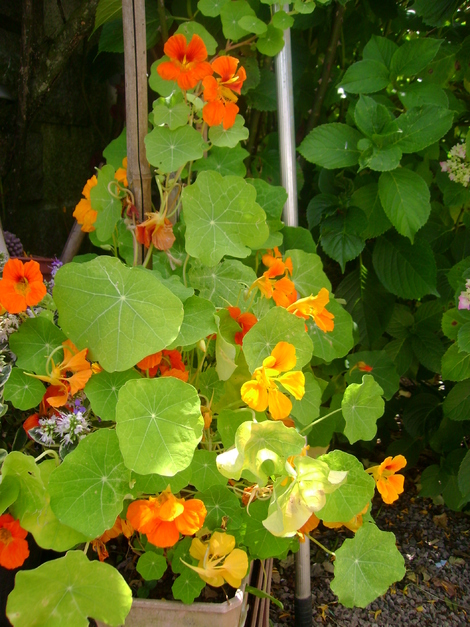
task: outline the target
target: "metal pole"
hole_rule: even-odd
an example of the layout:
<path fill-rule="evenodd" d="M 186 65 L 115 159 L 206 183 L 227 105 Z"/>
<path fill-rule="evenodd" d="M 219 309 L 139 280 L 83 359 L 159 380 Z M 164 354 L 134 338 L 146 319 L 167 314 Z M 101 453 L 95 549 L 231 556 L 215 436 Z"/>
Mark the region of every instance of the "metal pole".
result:
<path fill-rule="evenodd" d="M 277 85 L 278 121 L 282 183 L 288 194 L 288 199 L 284 207 L 283 218 L 285 223 L 289 226 L 298 226 L 295 135 L 291 47 L 290 28 L 283 32 L 285 44 L 283 50 L 277 55 L 275 64 Z M 305 537 L 305 542 L 300 544 L 300 549 L 295 556 L 296 577 L 295 598 L 295 627 L 311 627 L 313 623 L 311 586 L 310 553 L 310 541 Z M 289 5 L 284 5 L 283 9 L 288 13 Z M 274 10 L 278 11 L 280 7 L 275 5 Z"/>

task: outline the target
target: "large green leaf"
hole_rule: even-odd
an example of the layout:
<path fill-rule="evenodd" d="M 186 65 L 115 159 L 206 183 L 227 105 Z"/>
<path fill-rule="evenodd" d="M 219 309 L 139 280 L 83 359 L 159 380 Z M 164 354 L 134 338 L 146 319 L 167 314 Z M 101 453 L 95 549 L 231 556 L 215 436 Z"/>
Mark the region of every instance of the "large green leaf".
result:
<path fill-rule="evenodd" d="M 55 278 L 54 299 L 58 309 L 61 327 L 79 348 L 88 347 L 91 358 L 99 361 L 103 368 L 109 371 L 127 370 L 143 358 L 166 347 L 177 336 L 183 317 L 183 308 L 180 300 L 164 287 L 152 273 L 141 268 L 128 268 L 115 258 L 101 256 L 89 262 L 79 264 L 69 263 L 60 268 Z"/>
<path fill-rule="evenodd" d="M 361 463 L 353 455 L 337 450 L 318 458 L 329 466 L 332 471 L 347 471 L 346 481 L 333 492 L 326 495 L 326 505 L 316 513 L 319 518 L 328 522 L 347 522 L 362 511 L 370 501 L 375 491 L 375 481 L 370 475 L 366 473 Z"/>
<path fill-rule="evenodd" d="M 26 319 L 17 332 L 11 335 L 9 341 L 11 350 L 17 355 L 16 367 L 42 375 L 47 374 L 46 369 L 46 363 L 49 356 L 55 348 L 59 347 L 67 338 L 61 330 L 50 321 L 42 317 Z"/>
<path fill-rule="evenodd" d="M 267 56 L 273 57 L 279 53 L 283 49 L 284 45 L 283 30 L 274 26 L 273 24 L 269 24 L 266 33 L 260 36 L 257 41 L 256 46 L 260 53 Z"/>
<path fill-rule="evenodd" d="M 390 39 L 383 37 L 373 35 L 366 45 L 364 46 L 363 53 L 363 59 L 371 59 L 379 62 L 389 68 L 394 53 L 398 48 L 397 44 Z"/>
<path fill-rule="evenodd" d="M 9 476 L 3 476 L 0 485 L 0 515 L 2 515 L 17 499 L 20 493 L 20 483 L 17 477 L 11 475 Z"/>
<path fill-rule="evenodd" d="M 468 378 L 470 378 L 470 353 L 459 351 L 458 343 L 454 343 L 447 350 L 442 359 L 442 365 L 441 374 L 443 379 L 454 381 L 463 381 Z"/>
<path fill-rule="evenodd" d="M 417 231 L 427 222 L 431 210 L 429 189 L 424 180 L 416 173 L 405 168 L 399 168 L 391 172 L 382 173 L 379 179 L 379 195 L 385 213 L 400 234 L 409 238 L 412 242 Z"/>
<path fill-rule="evenodd" d="M 371 368 L 370 372 L 376 381 L 383 390 L 383 395 L 387 401 L 395 394 L 399 387 L 399 378 L 394 365 L 390 358 L 384 350 L 379 351 L 363 351 L 353 354 L 348 358 L 349 366 L 349 371 L 346 378 L 349 383 L 362 383 L 363 373 L 358 367 L 355 367 L 358 362 L 363 362 Z"/>
<path fill-rule="evenodd" d="M 193 261 L 189 271 L 189 277 L 191 285 L 196 289 L 199 290 L 200 296 L 211 301 L 216 307 L 239 306 L 242 311 L 247 308 L 247 303 L 243 297 L 252 283 L 256 280 L 256 273 L 249 267 L 236 260 L 229 259 L 224 261 L 213 267 L 208 267 L 204 266 L 197 261 Z"/>
<path fill-rule="evenodd" d="M 400 87 L 398 94 L 399 99 L 406 108 L 407 109 L 411 109 L 415 107 L 421 107 L 427 105 L 448 109 L 449 105 L 449 100 L 445 91 L 437 86 L 432 84 L 425 84 L 421 82 L 415 82 Z"/>
<path fill-rule="evenodd" d="M 458 475 L 458 483 L 459 489 L 463 496 L 466 501 L 470 500 L 470 451 L 467 451 L 465 456 L 460 465 Z"/>
<path fill-rule="evenodd" d="M 305 320 L 291 314 L 281 307 L 274 307 L 245 335 L 243 342 L 243 351 L 250 371 L 253 372 L 255 368 L 260 367 L 264 359 L 269 356 L 277 344 L 282 341 L 290 343 L 295 347 L 297 360 L 295 369 L 299 370 L 309 362 L 312 355 L 312 341 L 305 332 Z"/>
<path fill-rule="evenodd" d="M 122 0 L 99 0 L 98 5 L 96 10 L 94 30 L 95 31 L 102 25 L 106 23 L 117 19 L 121 17 L 122 13 Z"/>
<path fill-rule="evenodd" d="M 182 195 L 186 228 L 186 251 L 207 266 L 215 266 L 226 253 L 233 257 L 246 257 L 251 253 L 250 248 L 257 248 L 263 244 L 270 232 L 266 224 L 266 214 L 256 202 L 256 190 L 240 177 L 227 176 L 223 177 L 214 171 L 200 172 L 195 184 L 185 188 Z"/>
<path fill-rule="evenodd" d="M 289 456 L 300 454 L 305 443 L 304 438 L 294 429 L 289 428 L 279 421 L 266 421 L 259 423 L 248 421 L 238 427 L 235 438 L 235 447 L 217 456 L 217 468 L 224 477 L 239 480 L 241 476 L 264 487 L 271 476 L 284 474 L 286 461 Z"/>
<path fill-rule="evenodd" d="M 375 435 L 377 431 L 376 421 L 383 415 L 385 403 L 382 397 L 383 391 L 371 375 L 364 375 L 361 384 L 351 384 L 346 388 L 342 403 L 342 412 L 346 422 L 344 433 L 351 444 L 359 440 L 371 440 Z"/>
<path fill-rule="evenodd" d="M 326 254 L 339 263 L 344 274 L 346 262 L 356 258 L 361 253 L 365 246 L 365 241 L 360 235 L 367 227 L 367 219 L 363 211 L 360 208 L 350 207 L 347 212 L 331 216 L 322 221 L 321 228 L 321 245 Z"/>
<path fill-rule="evenodd" d="M 378 184 L 374 182 L 361 187 L 355 191 L 351 198 L 350 202 L 351 206 L 359 207 L 365 213 L 368 220 L 367 228 L 361 233 L 362 239 L 368 239 L 375 238 L 381 235 L 392 226 L 383 209 L 380 199 L 378 188 Z"/>
<path fill-rule="evenodd" d="M 122 206 L 121 201 L 110 193 L 108 186 L 114 181 L 115 169 L 110 165 L 105 165 L 98 171 L 97 178 L 97 185 L 92 188 L 90 192 L 90 198 L 92 209 L 98 212 L 95 224 L 97 238 L 102 242 L 106 242 L 113 234 L 116 225 L 121 216 Z M 116 187 L 112 188 L 113 193 L 116 193 Z"/>
<path fill-rule="evenodd" d="M 224 524 L 223 521 L 234 528 L 240 527 L 242 513 L 243 511 L 238 498 L 233 491 L 229 490 L 226 486 L 216 485 L 209 488 L 203 492 L 196 493 L 195 498 L 202 500 L 207 508 L 207 515 L 204 522 L 206 528 L 212 530 L 220 528 Z"/>
<path fill-rule="evenodd" d="M 431 247 L 424 239 L 417 240 L 413 245 L 403 237 L 391 232 L 384 235 L 376 241 L 373 254 L 373 266 L 380 281 L 390 292 L 402 298 L 409 299 L 415 299 L 420 298 L 428 294 L 439 295 L 436 289 L 437 267 Z"/>
<path fill-rule="evenodd" d="M 6 481 L 7 477 L 14 479 L 19 488 L 19 493 L 11 509 L 13 515 L 21 520 L 24 515 L 28 513 L 32 513 L 37 514 L 45 507 L 47 495 L 45 487 L 42 479 L 40 470 L 33 457 L 28 455 L 25 455 L 17 451 L 13 451 L 7 455 L 3 463 L 2 470 L 2 481 Z"/>
<path fill-rule="evenodd" d="M 374 135 L 380 134 L 389 123 L 394 121 L 394 117 L 386 106 L 378 103 L 372 98 L 361 94 L 354 110 L 354 118 L 358 129 L 368 137 L 373 138 Z"/>
<path fill-rule="evenodd" d="M 171 377 L 164 377 L 157 379 L 145 379 L 128 381 L 125 386 L 121 388 L 116 409 L 116 429 L 124 461 L 127 467 L 142 475 L 153 473 L 172 476 L 190 465 L 196 447 L 202 437 L 203 419 L 201 414 L 199 397 L 194 387 L 178 379 Z"/>
<path fill-rule="evenodd" d="M 224 3 L 220 10 L 220 16 L 222 23 L 224 38 L 236 41 L 244 37 L 248 37 L 249 31 L 243 28 L 239 24 L 239 20 L 246 16 L 251 16 L 256 17 L 255 13 L 246 0 L 235 0 L 230 2 Z"/>
<path fill-rule="evenodd" d="M 62 464 L 53 471 L 49 480 L 49 489 L 52 511 L 62 523 L 82 533 L 88 537 L 97 537 L 113 526 L 117 516 L 122 510 L 124 497 L 129 493 L 130 471 L 125 467 L 115 430 L 101 429 L 85 437 L 78 445 L 76 449 L 66 456 Z"/>
<path fill-rule="evenodd" d="M 249 156 L 249 152 L 237 145 L 235 148 L 222 148 L 214 146 L 206 158 L 200 159 L 193 164 L 193 170 L 198 171 L 213 170 L 224 176 L 230 175 L 244 177 L 246 174 L 246 168 L 243 162 Z"/>
<path fill-rule="evenodd" d="M 355 129 L 345 124 L 336 123 L 320 125 L 312 130 L 310 134 L 303 140 L 298 150 L 305 159 L 310 162 L 319 165 L 328 169 L 343 168 L 357 165 L 361 151 L 357 148 L 357 143 L 364 136 Z"/>
<path fill-rule="evenodd" d="M 403 578 L 405 574 L 404 559 L 396 547 L 396 539 L 393 533 L 381 531 L 373 523 L 367 523 L 358 530 L 353 539 L 347 539 L 336 553 L 335 566 L 335 576 L 331 583 L 331 587 L 341 603 L 347 607 L 364 607 L 386 592 L 391 584 Z"/>
<path fill-rule="evenodd" d="M 191 465 L 192 472 L 191 479 L 191 484 L 194 485 L 197 490 L 202 491 L 216 485 L 227 485 L 227 479 L 218 471 L 216 463 L 217 453 L 214 451 L 200 450 L 196 450 Z"/>
<path fill-rule="evenodd" d="M 140 379 L 141 375 L 134 369 L 130 369 L 122 372 L 116 372 L 110 373 L 103 371 L 93 376 L 88 382 L 85 387 L 85 392 L 86 396 L 89 400 L 94 413 L 104 421 L 115 421 L 115 413 L 119 390 L 129 379 Z"/>
<path fill-rule="evenodd" d="M 314 375 L 310 372 L 305 372 L 305 393 L 301 400 L 292 399 L 292 407 L 291 414 L 301 426 L 309 425 L 312 422 L 320 415 L 320 409 L 322 394 L 322 389 Z"/>
<path fill-rule="evenodd" d="M 221 381 L 227 381 L 232 375 L 237 368 L 236 360 L 239 349 L 235 341 L 235 335 L 239 332 L 240 328 L 238 324 L 230 315 L 229 310 L 220 310 L 215 317 L 217 328 L 216 345 L 215 349 L 216 365 L 215 369 Z"/>
<path fill-rule="evenodd" d="M 375 59 L 368 58 L 355 63 L 347 69 L 339 86 L 346 92 L 356 94 L 366 94 L 378 92 L 387 87 L 390 82 L 390 73 L 387 67 Z"/>
<path fill-rule="evenodd" d="M 70 551 L 64 557 L 50 561 L 33 570 L 21 571 L 17 574 L 15 588 L 8 598 L 7 614 L 14 627 L 65 627 L 87 627 L 89 623 L 88 618 L 93 618 L 113 627 L 117 627 L 123 624 L 132 604 L 132 592 L 124 579 L 113 566 L 95 560 L 90 562 L 82 551 Z"/>
<path fill-rule="evenodd" d="M 422 71 L 435 57 L 443 41 L 439 39 L 421 37 L 406 42 L 395 52 L 392 58 L 390 68 L 392 73 L 396 76 L 412 77 Z"/>
<path fill-rule="evenodd" d="M 308 334 L 313 343 L 313 353 L 314 359 L 319 358 L 326 362 L 330 362 L 337 358 L 345 356 L 351 349 L 354 345 L 353 330 L 353 321 L 350 315 L 333 297 L 325 308 L 334 315 L 334 327 L 333 331 L 325 333 L 311 320 L 307 321 Z"/>
<path fill-rule="evenodd" d="M 269 501 L 256 500 L 249 505 L 249 512 L 243 509 L 243 516 L 246 529 L 243 539 L 243 544 L 248 547 L 251 556 L 256 559 L 267 559 L 274 557 L 281 559 L 288 551 L 292 546 L 293 542 L 292 538 L 285 538 L 275 536 L 263 526 L 263 522 L 268 516 Z"/>
<path fill-rule="evenodd" d="M 23 411 L 33 408 L 39 404 L 45 392 L 45 387 L 39 380 L 31 377 L 18 368 L 13 368 L 7 381 L 4 388 L 3 395 L 4 399 L 11 402 L 14 407 Z"/>
<path fill-rule="evenodd" d="M 150 164 L 156 167 L 163 173 L 168 173 L 176 171 L 190 161 L 199 159 L 203 156 L 205 145 L 203 138 L 194 128 L 187 126 L 183 126 L 172 130 L 166 127 L 156 127 L 145 137 L 145 141 L 147 158 Z"/>
<path fill-rule="evenodd" d="M 184 302 L 184 316 L 179 335 L 174 341 L 170 347 L 183 346 L 181 347 L 189 346 L 210 335 L 217 332 L 217 327 L 214 319 L 215 307 L 210 301 L 197 296 L 192 296 Z"/>
<path fill-rule="evenodd" d="M 418 328 L 417 332 L 411 336 L 412 347 L 415 354 L 418 358 L 422 365 L 432 372 L 439 372 L 440 370 L 442 358 L 445 352 L 445 347 L 437 334 L 425 328 Z"/>
<path fill-rule="evenodd" d="M 292 262 L 293 268 L 292 279 L 301 297 L 305 297 L 318 294 L 319 290 L 324 287 L 330 291 L 331 289 L 331 284 L 323 269 L 321 258 L 316 254 L 312 253 L 308 253 L 302 250 L 287 250 L 285 254 L 285 259 L 290 258 Z"/>
<path fill-rule="evenodd" d="M 410 153 L 419 151 L 435 143 L 448 132 L 452 125 L 454 112 L 446 108 L 428 105 L 411 108 L 397 119 L 398 126 L 402 132 L 398 145 L 403 153 Z"/>
<path fill-rule="evenodd" d="M 470 406 L 469 402 L 470 392 L 470 379 L 461 382 L 454 386 L 447 396 L 443 404 L 443 408 L 444 414 L 452 420 L 459 421 L 470 420 Z"/>
<path fill-rule="evenodd" d="M 248 139 L 249 135 L 249 130 L 244 125 L 244 119 L 241 115 L 237 115 L 235 121 L 234 125 L 225 130 L 222 124 L 210 128 L 209 133 L 209 140 L 212 142 L 213 146 L 220 147 L 235 148 L 239 142 Z"/>
<path fill-rule="evenodd" d="M 154 126 L 167 125 L 172 130 L 187 124 L 190 111 L 189 106 L 184 102 L 182 93 L 177 93 L 167 98 L 158 98 L 153 104 L 153 122 Z"/>

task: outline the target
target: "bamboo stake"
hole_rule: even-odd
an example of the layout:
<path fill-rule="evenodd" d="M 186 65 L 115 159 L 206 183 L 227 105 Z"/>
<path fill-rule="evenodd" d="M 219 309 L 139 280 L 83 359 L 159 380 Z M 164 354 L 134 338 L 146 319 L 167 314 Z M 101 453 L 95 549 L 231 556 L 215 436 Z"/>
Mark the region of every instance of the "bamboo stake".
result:
<path fill-rule="evenodd" d="M 284 49 L 277 55 L 275 64 L 276 72 L 278 112 L 278 119 L 282 183 L 288 194 L 288 199 L 284 207 L 283 218 L 285 223 L 289 226 L 298 226 L 298 216 L 296 170 L 295 127 L 293 95 L 292 62 L 290 28 L 284 31 Z M 300 543 L 300 549 L 295 556 L 296 576 L 295 599 L 295 627 L 311 627 L 313 622 L 311 584 L 310 559 L 310 541 L 306 538 L 304 543 Z M 287 3 L 283 8 L 286 12 L 290 11 Z M 274 11 L 280 10 L 279 5 L 275 5 Z"/>
<path fill-rule="evenodd" d="M 150 213 L 152 208 L 151 201 L 151 172 L 146 156 L 144 140 L 148 129 L 147 67 L 145 13 L 145 0 L 122 0 L 124 43 L 126 112 L 127 144 L 127 176 L 129 183 L 141 221 L 145 219 L 145 213 Z M 143 247 L 139 247 L 139 254 L 138 263 L 141 264 L 144 257 Z"/>

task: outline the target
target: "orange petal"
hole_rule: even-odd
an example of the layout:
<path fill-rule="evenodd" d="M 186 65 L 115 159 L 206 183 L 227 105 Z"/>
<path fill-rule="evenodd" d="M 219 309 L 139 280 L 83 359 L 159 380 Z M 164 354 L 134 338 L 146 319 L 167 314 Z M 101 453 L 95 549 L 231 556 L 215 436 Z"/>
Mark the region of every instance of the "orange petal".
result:
<path fill-rule="evenodd" d="M 179 539 L 179 532 L 174 521 L 159 521 L 151 532 L 146 533 L 148 541 L 152 544 L 161 548 L 167 548 L 173 546 Z"/>
<path fill-rule="evenodd" d="M 182 63 L 187 50 L 187 41 L 185 36 L 181 34 L 175 34 L 168 39 L 164 46 L 164 53 L 171 59 L 176 59 Z"/>
<path fill-rule="evenodd" d="M 239 60 L 234 57 L 228 56 L 221 56 L 214 60 L 211 65 L 213 70 L 219 74 L 221 78 L 224 83 L 234 77 L 238 66 Z"/>
<path fill-rule="evenodd" d="M 157 68 L 157 71 L 160 77 L 165 80 L 172 81 L 176 81 L 181 73 L 181 68 L 177 66 L 171 61 L 161 63 Z"/>
<path fill-rule="evenodd" d="M 270 355 L 275 358 L 275 362 L 269 366 L 281 372 L 285 372 L 291 370 L 295 367 L 297 359 L 296 356 L 296 350 L 294 346 L 287 342 L 278 342 Z"/>
<path fill-rule="evenodd" d="M 207 103 L 203 108 L 202 112 L 204 121 L 210 126 L 217 126 L 221 124 L 224 117 L 224 113 L 225 109 L 223 103 L 218 100 L 214 100 Z"/>
<path fill-rule="evenodd" d="M 199 63 L 205 61 L 208 55 L 206 47 L 202 38 L 198 34 L 193 34 L 192 38 L 187 48 L 186 53 L 186 57 L 188 62 L 197 62 Z"/>
<path fill-rule="evenodd" d="M 184 535 L 193 535 L 202 527 L 207 513 L 206 507 L 202 501 L 198 499 L 192 499 L 184 502 L 184 512 L 175 519 L 176 528 Z"/>
<path fill-rule="evenodd" d="M 269 396 L 269 410 L 273 419 L 276 420 L 282 420 L 288 417 L 292 409 L 292 404 L 289 398 L 283 393 L 276 389 L 271 389 L 268 394 Z"/>
<path fill-rule="evenodd" d="M 226 130 L 230 128 L 234 125 L 239 108 L 235 103 L 231 102 L 227 102 L 225 105 L 225 109 L 223 119 L 223 128 Z"/>

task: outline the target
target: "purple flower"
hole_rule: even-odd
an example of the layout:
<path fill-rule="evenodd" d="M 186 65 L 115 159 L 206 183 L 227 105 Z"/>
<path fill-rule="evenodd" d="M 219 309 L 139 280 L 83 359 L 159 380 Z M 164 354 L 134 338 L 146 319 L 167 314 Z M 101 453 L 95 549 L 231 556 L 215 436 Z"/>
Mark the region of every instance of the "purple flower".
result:
<path fill-rule="evenodd" d="M 462 292 L 459 297 L 459 301 L 458 308 L 460 310 L 465 309 L 470 310 L 470 298 L 468 293 L 466 292 Z"/>

